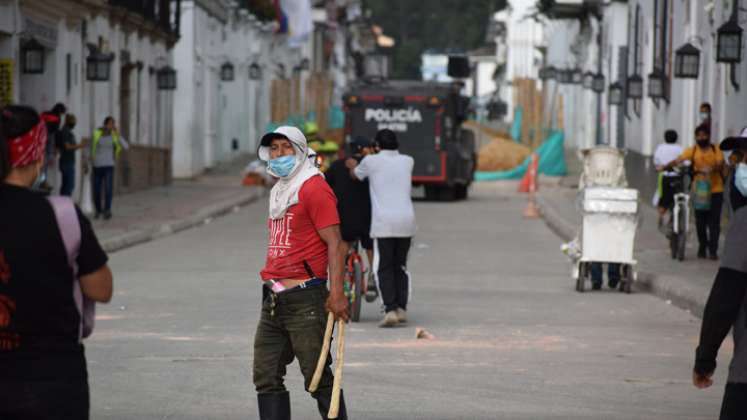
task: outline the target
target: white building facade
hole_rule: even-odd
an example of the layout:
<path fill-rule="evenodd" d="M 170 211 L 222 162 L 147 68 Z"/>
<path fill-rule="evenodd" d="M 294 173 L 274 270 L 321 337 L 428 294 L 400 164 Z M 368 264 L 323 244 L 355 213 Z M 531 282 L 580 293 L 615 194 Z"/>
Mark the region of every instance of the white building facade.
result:
<path fill-rule="evenodd" d="M 117 192 L 125 192 L 170 182 L 170 150 L 172 138 L 171 93 L 157 88 L 156 71 L 171 64 L 171 48 L 178 38 L 178 1 L 131 2 L 124 0 L 47 1 L 37 0 L 12 1 L 0 0 L 0 104 L 15 103 L 33 106 L 40 112 L 48 110 L 57 102 L 65 104 L 69 112 L 77 116 L 78 122 L 75 133 L 79 140 L 90 135 L 109 115 L 118 121 L 120 131 L 134 147 L 124 156 L 117 175 Z M 87 67 L 86 60 L 93 51 L 111 56 L 109 76 L 106 81 L 88 81 L 86 75 Z M 27 67 L 24 62 L 29 50 L 41 48 L 43 66 Z M 84 178 L 79 169 L 76 194 L 82 194 Z M 50 176 L 55 180 L 56 166 L 53 161 Z M 158 167 L 154 172 L 149 162 Z"/>
<path fill-rule="evenodd" d="M 234 2 L 219 0 L 183 0 L 181 12 L 181 38 L 175 49 L 175 63 L 180 72 L 174 107 L 175 137 L 173 160 L 174 176 L 180 178 L 194 177 L 222 162 L 229 161 L 237 157 L 256 152 L 258 140 L 271 121 L 270 110 L 270 96 L 272 81 L 298 77 L 302 87 L 310 71 L 312 37 L 298 45 L 289 43 L 289 35 L 277 33 L 277 24 L 273 22 L 262 22 Z"/>
<path fill-rule="evenodd" d="M 714 143 L 739 132 L 747 123 L 743 111 L 747 105 L 747 67 L 742 63 L 733 65 L 716 62 L 719 28 L 733 18 L 743 29 L 747 24 L 747 2 L 736 0 L 582 0 L 577 10 L 594 11 L 584 18 L 592 30 L 589 37 L 579 37 L 579 19 L 559 19 L 549 11 L 552 19 L 548 23 L 548 64 L 560 67 L 569 65 L 560 59 L 571 51 L 593 57 L 601 40 L 601 71 L 605 78 L 605 91 L 600 95 L 601 111 L 596 114 L 594 105 L 578 97 L 597 96 L 580 85 L 558 83 L 557 79 L 546 81 L 556 85 L 566 104 L 570 101 L 574 106 L 565 106 L 566 146 L 570 148 L 586 148 L 598 143 L 608 144 L 628 150 L 628 176 L 632 184 L 643 191 L 645 195 L 652 194 L 655 187 L 655 173 L 651 157 L 667 129 L 677 130 L 682 145 L 688 146 L 694 144 L 694 128 L 700 124 L 699 109 L 701 103 L 710 103 L 712 110 L 711 136 Z M 680 78 L 676 71 L 677 49 L 689 43 L 699 50 L 699 67 L 697 78 Z M 624 89 L 620 104 L 609 104 L 610 85 L 615 82 Z M 642 78 L 642 95 L 638 99 L 628 91 L 629 81 Z M 652 79 L 660 79 L 664 90 L 661 96 L 652 90 Z M 741 57 L 745 57 L 745 41 L 741 45 Z M 601 39 L 595 38 L 600 27 Z M 601 127 L 598 135 L 594 127 Z M 601 25 L 593 23 L 600 18 Z"/>

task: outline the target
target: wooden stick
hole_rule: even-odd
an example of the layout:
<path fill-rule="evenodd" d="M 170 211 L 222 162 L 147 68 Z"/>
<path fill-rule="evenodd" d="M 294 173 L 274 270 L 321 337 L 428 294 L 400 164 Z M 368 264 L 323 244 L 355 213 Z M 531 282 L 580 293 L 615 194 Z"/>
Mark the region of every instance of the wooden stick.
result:
<path fill-rule="evenodd" d="M 330 312 L 328 316 L 323 342 L 322 348 L 312 380 L 309 387 L 309 392 L 313 393 L 317 390 L 328 355 L 330 346 L 334 323 L 334 315 Z"/>
<path fill-rule="evenodd" d="M 345 329 L 345 323 L 342 319 L 338 321 L 338 337 L 336 361 L 336 367 L 334 377 L 330 408 L 328 414 L 328 419 L 337 419 L 339 411 L 341 390 L 342 374 L 342 370 L 344 362 Z"/>

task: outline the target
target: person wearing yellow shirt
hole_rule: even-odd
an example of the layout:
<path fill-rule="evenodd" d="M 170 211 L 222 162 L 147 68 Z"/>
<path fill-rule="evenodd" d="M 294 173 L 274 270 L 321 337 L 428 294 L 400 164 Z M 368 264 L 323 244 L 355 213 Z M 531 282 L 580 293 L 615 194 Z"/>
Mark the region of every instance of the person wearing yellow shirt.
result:
<path fill-rule="evenodd" d="M 684 150 L 674 163 L 678 164 L 684 161 L 692 161 L 693 183 L 693 189 L 697 188 L 701 190 L 705 188 L 710 189 L 710 203 L 706 203 L 705 208 L 698 209 L 697 204 L 695 210 L 696 223 L 699 245 L 698 258 L 706 258 L 706 250 L 710 259 L 718 260 L 718 251 L 724 187 L 723 171 L 724 163 L 724 157 L 720 149 L 711 143 L 709 126 L 702 124 L 695 129 L 696 144 Z"/>

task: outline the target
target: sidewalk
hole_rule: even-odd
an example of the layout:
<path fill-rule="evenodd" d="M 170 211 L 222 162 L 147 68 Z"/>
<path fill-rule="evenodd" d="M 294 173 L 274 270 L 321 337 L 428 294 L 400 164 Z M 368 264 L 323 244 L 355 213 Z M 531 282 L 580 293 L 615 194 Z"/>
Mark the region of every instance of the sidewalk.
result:
<path fill-rule="evenodd" d="M 206 223 L 211 219 L 235 210 L 255 201 L 264 195 L 264 188 L 256 187 L 245 187 L 241 185 L 242 175 L 241 171 L 248 161 L 241 159 L 192 180 L 175 180 L 172 185 L 114 197 L 111 220 L 92 220 L 95 232 L 106 252 L 113 252 Z"/>
<path fill-rule="evenodd" d="M 719 265 L 717 261 L 697 259 L 697 238 L 693 228 L 688 238 L 685 262 L 681 262 L 671 259 L 668 242 L 657 226 L 657 211 L 645 203 L 646 197 L 641 197 L 640 211 L 642 219 L 636 235 L 636 243 L 635 256 L 638 262 L 638 281 L 635 287 L 640 291 L 651 292 L 701 317 L 713 281 Z M 574 180 L 565 180 L 559 187 L 552 189 L 539 189 L 538 202 L 543 217 L 548 225 L 565 241 L 569 241 L 575 237 L 581 225 L 582 216 L 576 205 L 577 189 L 572 185 Z M 722 237 L 725 230 L 722 226 Z"/>

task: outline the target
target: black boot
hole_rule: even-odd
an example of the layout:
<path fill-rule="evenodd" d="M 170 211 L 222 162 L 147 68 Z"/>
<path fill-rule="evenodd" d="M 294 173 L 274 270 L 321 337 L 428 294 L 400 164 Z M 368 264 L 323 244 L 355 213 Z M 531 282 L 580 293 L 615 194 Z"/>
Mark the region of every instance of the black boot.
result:
<path fill-rule="evenodd" d="M 291 414 L 289 393 L 287 392 L 273 393 L 266 393 L 258 394 L 259 420 L 291 420 Z"/>
<path fill-rule="evenodd" d="M 316 398 L 319 411 L 323 420 L 328 420 L 328 414 L 331 402 L 331 389 L 327 390 L 317 392 L 319 393 L 314 394 L 314 398 Z M 340 396 L 340 402 L 338 415 L 337 420 L 347 420 L 346 407 L 342 390 L 341 389 Z"/>

